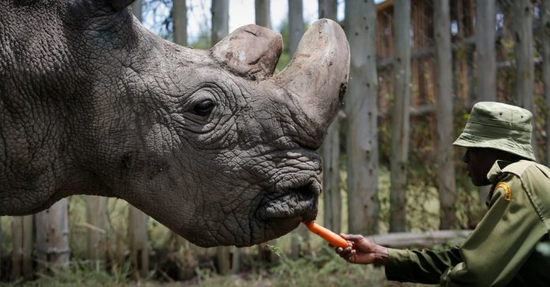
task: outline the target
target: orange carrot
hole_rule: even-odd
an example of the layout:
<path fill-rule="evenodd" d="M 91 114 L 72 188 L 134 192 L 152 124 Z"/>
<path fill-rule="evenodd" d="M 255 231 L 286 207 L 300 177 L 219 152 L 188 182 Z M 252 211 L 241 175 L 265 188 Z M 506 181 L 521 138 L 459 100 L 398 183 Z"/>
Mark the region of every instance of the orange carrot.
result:
<path fill-rule="evenodd" d="M 319 225 L 312 221 L 308 222 L 302 222 L 305 224 L 310 231 L 318 235 L 331 244 L 332 246 L 345 248 L 349 246 L 349 243 L 343 238 L 337 234 L 326 228 Z"/>

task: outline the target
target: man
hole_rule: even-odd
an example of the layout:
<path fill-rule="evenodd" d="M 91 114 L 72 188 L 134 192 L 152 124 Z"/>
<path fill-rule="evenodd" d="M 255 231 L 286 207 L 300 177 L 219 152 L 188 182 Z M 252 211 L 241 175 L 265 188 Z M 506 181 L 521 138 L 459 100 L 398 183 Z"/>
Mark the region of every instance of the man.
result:
<path fill-rule="evenodd" d="M 352 244 L 347 249 L 337 248 L 336 252 L 349 262 L 360 264 L 375 263 L 385 265 L 386 277 L 390 280 L 435 284 L 446 286 L 550 286 L 550 245 L 548 233 L 550 229 L 550 169 L 535 162 L 535 157 L 531 145 L 531 126 L 532 114 L 523 108 L 495 102 L 480 102 L 474 105 L 464 130 L 453 144 L 467 148 L 463 160 L 467 165 L 468 174 L 475 186 L 492 185 L 487 203 L 488 212 L 463 244 L 444 251 L 420 250 L 400 250 L 383 247 L 372 242 L 360 235 L 340 234 Z"/>

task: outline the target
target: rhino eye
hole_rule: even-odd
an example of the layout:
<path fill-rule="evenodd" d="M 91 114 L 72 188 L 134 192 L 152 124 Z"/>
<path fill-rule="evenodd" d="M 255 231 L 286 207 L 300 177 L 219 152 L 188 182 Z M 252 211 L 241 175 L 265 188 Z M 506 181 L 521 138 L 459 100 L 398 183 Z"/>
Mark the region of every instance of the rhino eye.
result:
<path fill-rule="evenodd" d="M 201 102 L 194 106 L 194 113 L 200 116 L 206 116 L 210 114 L 215 106 L 215 104 L 213 101 L 209 100 L 205 100 Z"/>

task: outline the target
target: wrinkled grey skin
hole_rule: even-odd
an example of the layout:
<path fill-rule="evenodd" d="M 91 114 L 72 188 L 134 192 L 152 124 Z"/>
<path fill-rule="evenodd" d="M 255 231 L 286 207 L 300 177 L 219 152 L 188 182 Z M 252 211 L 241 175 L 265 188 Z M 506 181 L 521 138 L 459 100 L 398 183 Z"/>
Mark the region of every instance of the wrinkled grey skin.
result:
<path fill-rule="evenodd" d="M 315 59 L 312 63 L 325 63 L 323 67 L 307 68 L 309 48 L 305 45 L 294 67 L 271 77 L 281 49 L 280 38 L 252 25 L 240 34 L 250 38 L 266 32 L 268 43 L 255 49 L 255 40 L 233 45 L 233 37 L 209 51 L 192 50 L 162 40 L 141 26 L 128 9 L 131 0 L 1 0 L 0 5 L 0 215 L 24 215 L 44 210 L 63 197 L 74 194 L 88 194 L 123 198 L 187 239 L 200 246 L 230 245 L 247 246 L 278 237 L 294 229 L 301 221 L 314 219 L 317 212 L 317 198 L 321 191 L 319 155 L 315 152 L 341 103 L 347 79 L 349 56 L 347 41 L 330 38 L 334 24 L 324 19 L 310 41 L 324 41 L 328 50 L 314 48 L 328 55 L 322 60 Z M 242 55 L 248 49 L 264 55 L 267 60 L 250 63 L 235 62 L 231 55 Z"/>

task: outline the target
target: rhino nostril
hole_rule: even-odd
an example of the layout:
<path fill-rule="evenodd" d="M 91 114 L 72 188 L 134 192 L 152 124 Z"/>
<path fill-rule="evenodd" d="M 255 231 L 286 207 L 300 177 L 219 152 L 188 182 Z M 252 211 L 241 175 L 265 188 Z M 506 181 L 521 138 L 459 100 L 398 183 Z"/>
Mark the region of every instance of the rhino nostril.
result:
<path fill-rule="evenodd" d="M 305 200 L 310 199 L 316 195 L 314 191 L 311 186 L 310 184 L 306 185 L 291 189 L 290 191 L 293 193 L 297 194 L 300 198 L 300 199 Z"/>
<path fill-rule="evenodd" d="M 310 183 L 290 190 L 298 197 L 298 210 L 300 210 L 300 214 L 303 220 L 310 221 L 315 219 L 317 214 L 317 199 L 320 192 L 313 183 Z"/>

